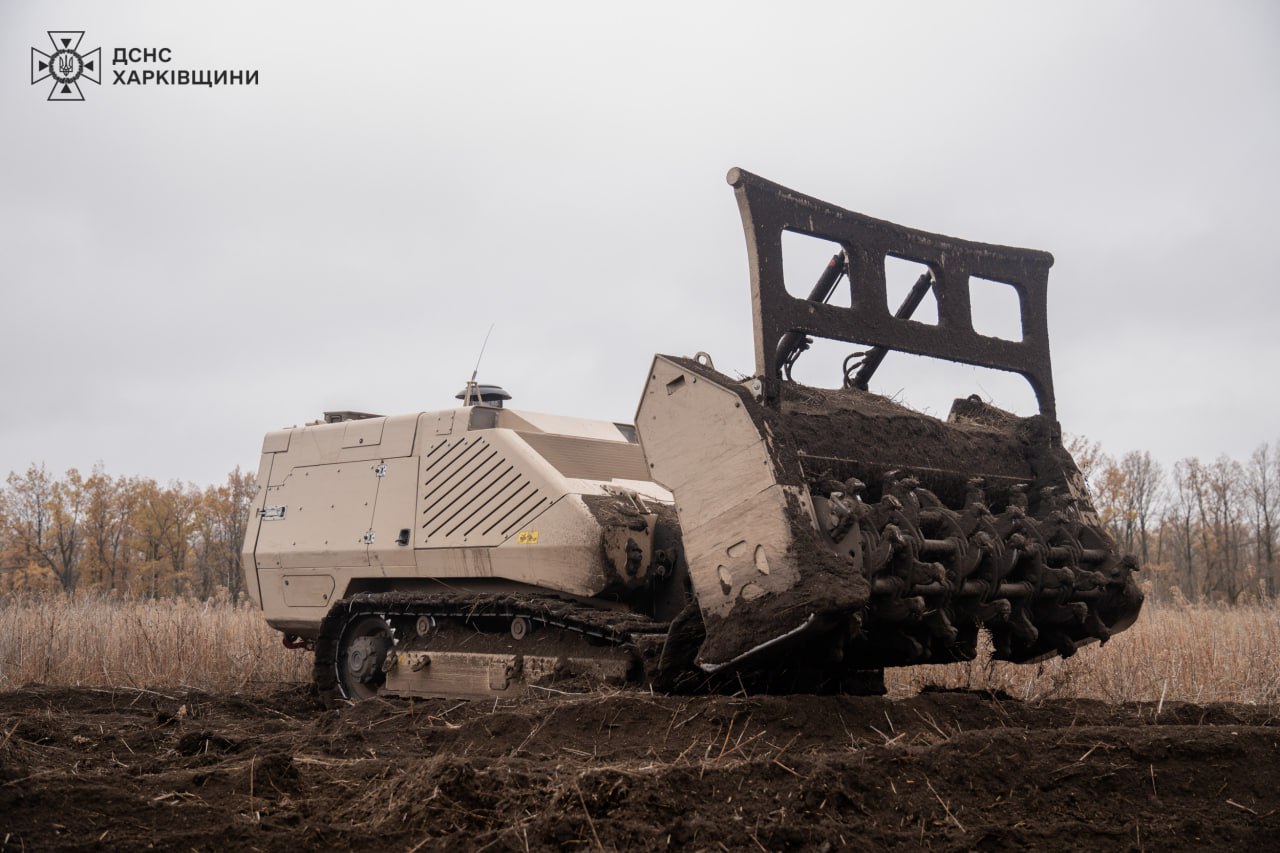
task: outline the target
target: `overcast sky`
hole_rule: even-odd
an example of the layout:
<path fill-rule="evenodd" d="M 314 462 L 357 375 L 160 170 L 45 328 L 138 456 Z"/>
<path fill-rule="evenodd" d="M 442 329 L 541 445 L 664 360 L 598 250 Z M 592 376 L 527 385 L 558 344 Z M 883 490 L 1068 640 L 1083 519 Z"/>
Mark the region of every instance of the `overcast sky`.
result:
<path fill-rule="evenodd" d="M 448 407 L 472 370 L 487 328 L 494 324 L 479 379 L 507 387 L 517 408 L 631 421 L 653 353 L 709 352 L 724 373 L 754 371 L 746 251 L 726 170 L 735 165 L 855 211 L 958 237 L 1052 251 L 1049 327 L 1062 426 L 1115 452 L 1147 448 L 1168 465 L 1185 456 L 1245 458 L 1258 443 L 1279 440 L 1280 288 L 1271 269 L 1280 231 L 1280 7 L 1274 3 L 643 3 L 503 3 L 5 2 L 0 5 L 0 317 L 0 475 L 42 461 L 54 472 L 103 462 L 110 473 L 214 483 L 236 465 L 256 467 L 262 433 L 343 408 L 391 414 Z M 879 389 L 935 413 L 972 391 L 1025 414 L 1033 398 L 1020 377 L 890 355 Z M 47 103 L 49 82 L 30 85 L 29 56 L 51 30 L 86 30 L 82 51 L 103 48 L 104 84 L 83 83 L 84 103 Z M 170 48 L 169 69 L 258 69 L 258 86 L 112 86 L 113 47 Z M 816 384 L 836 385 L 845 344 L 803 356 L 798 374 Z M 787 270 L 816 278 L 823 255 L 797 251 Z"/>

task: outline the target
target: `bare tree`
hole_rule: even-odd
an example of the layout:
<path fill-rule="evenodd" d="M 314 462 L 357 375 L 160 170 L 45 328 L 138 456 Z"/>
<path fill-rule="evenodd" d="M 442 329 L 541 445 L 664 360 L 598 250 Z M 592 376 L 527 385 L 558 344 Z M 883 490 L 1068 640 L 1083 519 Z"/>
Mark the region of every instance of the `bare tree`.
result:
<path fill-rule="evenodd" d="M 222 586 L 234 597 L 243 589 L 240 552 L 246 532 L 249 508 L 255 488 L 254 477 L 237 467 L 229 475 L 226 485 L 207 488 L 202 496 L 198 516 L 196 576 L 203 596 L 211 593 L 216 586 Z"/>
<path fill-rule="evenodd" d="M 1175 571 L 1179 581 L 1179 587 L 1188 598 L 1199 598 L 1201 587 L 1196 572 L 1194 526 L 1197 508 L 1200 502 L 1201 479 L 1201 464 L 1197 458 L 1189 458 L 1180 461 L 1174 465 L 1174 498 L 1165 517 L 1169 523 L 1165 526 L 1172 533 Z"/>
<path fill-rule="evenodd" d="M 1093 486 L 1095 479 L 1107 465 L 1110 459 L 1102 450 L 1100 443 L 1079 435 L 1069 435 L 1065 442 L 1065 449 L 1069 452 L 1087 483 Z"/>
<path fill-rule="evenodd" d="M 1152 519 L 1157 513 L 1164 491 L 1164 470 L 1148 451 L 1131 451 L 1122 458 L 1119 465 L 1123 487 L 1122 496 L 1124 522 L 1130 551 L 1136 534 L 1139 554 L 1144 565 L 1150 562 L 1150 541 L 1149 533 Z"/>
<path fill-rule="evenodd" d="M 149 508 L 157 530 L 160 552 L 167 560 L 174 582 L 174 593 L 182 594 L 184 585 L 188 580 L 186 572 L 200 499 L 200 492 L 193 486 L 174 481 L 165 489 L 152 491 L 149 496 Z"/>
<path fill-rule="evenodd" d="M 10 474 L 4 496 L 5 512 L 8 537 L 18 558 L 49 570 L 64 590 L 74 592 L 78 582 L 83 539 L 81 524 L 84 507 L 83 481 L 78 471 L 70 468 L 64 480 L 52 480 L 43 465 L 31 465 L 24 475 Z"/>
<path fill-rule="evenodd" d="M 1255 561 L 1267 595 L 1274 597 L 1280 587 L 1276 555 L 1277 502 L 1280 498 L 1277 492 L 1280 475 L 1280 460 L 1271 450 L 1269 444 L 1264 443 L 1253 451 L 1246 470 L 1246 486 L 1251 502 L 1251 513 L 1254 531 Z"/>
<path fill-rule="evenodd" d="M 85 529 L 88 548 L 97 583 L 107 590 L 113 590 L 124 581 L 131 554 L 129 539 L 132 532 L 131 524 L 137 501 L 135 481 L 109 477 L 99 462 L 85 483 Z"/>
<path fill-rule="evenodd" d="M 79 471 L 73 468 L 67 471 L 64 479 L 52 482 L 50 493 L 51 549 L 49 557 L 50 567 L 65 591 L 75 592 L 79 579 L 79 569 L 83 551 L 83 534 L 82 521 L 84 513 L 85 499 L 84 483 Z"/>
<path fill-rule="evenodd" d="M 190 555 L 200 494 L 194 487 L 175 482 L 164 488 L 149 480 L 143 482 L 138 490 L 139 498 L 135 541 L 145 574 L 141 580 L 146 584 L 148 597 L 155 598 L 162 594 L 183 594 L 188 580 L 188 559 Z"/>
<path fill-rule="evenodd" d="M 229 475 L 227 484 L 228 502 L 224 524 L 226 549 L 224 561 L 225 583 L 228 590 L 233 596 L 242 591 L 244 579 L 241 550 L 248 527 L 250 509 L 256 492 L 256 477 L 252 472 L 242 471 L 238 465 Z"/>
<path fill-rule="evenodd" d="M 52 482 L 43 464 L 37 466 L 32 464 L 22 476 L 13 471 L 7 476 L 6 487 L 0 497 L 3 501 L 3 516 L 6 526 L 6 535 L 13 560 L 24 563 L 34 563 L 44 569 L 50 568 L 48 554 L 50 547 L 50 531 L 49 505 L 52 489 Z"/>
<path fill-rule="evenodd" d="M 1198 501 L 1200 533 L 1205 561 L 1205 593 L 1210 596 L 1217 595 L 1233 604 L 1243 591 L 1246 581 L 1240 560 L 1242 537 L 1239 501 L 1243 470 L 1238 463 L 1224 455 L 1202 469 L 1203 478 Z"/>

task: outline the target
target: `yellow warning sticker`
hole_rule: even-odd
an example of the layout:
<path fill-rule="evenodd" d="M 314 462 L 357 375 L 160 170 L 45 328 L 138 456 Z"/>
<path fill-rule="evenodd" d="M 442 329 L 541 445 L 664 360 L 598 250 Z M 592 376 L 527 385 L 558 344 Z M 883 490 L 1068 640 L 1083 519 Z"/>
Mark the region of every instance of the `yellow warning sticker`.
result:
<path fill-rule="evenodd" d="M 530 545 L 538 543 L 539 533 L 538 531 L 522 531 L 518 533 L 517 543 L 523 545 Z"/>

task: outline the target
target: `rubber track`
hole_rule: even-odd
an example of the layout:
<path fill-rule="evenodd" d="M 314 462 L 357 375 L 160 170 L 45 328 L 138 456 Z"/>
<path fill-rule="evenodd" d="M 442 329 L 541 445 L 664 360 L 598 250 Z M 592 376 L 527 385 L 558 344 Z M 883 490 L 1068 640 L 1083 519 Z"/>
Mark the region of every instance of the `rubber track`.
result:
<path fill-rule="evenodd" d="M 443 593 L 423 594 L 390 592 L 386 593 L 362 593 L 336 602 L 322 621 L 315 646 L 314 680 L 321 700 L 329 708 L 347 701 L 337 681 L 336 668 L 337 645 L 345 627 L 355 619 L 367 615 L 377 615 L 388 621 L 425 615 L 440 618 L 524 617 L 533 622 L 595 638 L 617 647 L 631 648 L 641 635 L 664 636 L 670 625 L 634 613 L 597 608 L 553 596 Z"/>

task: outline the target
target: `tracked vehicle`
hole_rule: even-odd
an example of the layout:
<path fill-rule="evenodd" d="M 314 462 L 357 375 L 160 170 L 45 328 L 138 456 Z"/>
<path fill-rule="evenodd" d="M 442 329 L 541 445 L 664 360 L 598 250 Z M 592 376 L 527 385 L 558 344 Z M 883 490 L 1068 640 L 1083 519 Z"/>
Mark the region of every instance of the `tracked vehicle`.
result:
<path fill-rule="evenodd" d="M 985 628 L 999 659 L 1025 663 L 1072 652 L 1132 625 L 1142 607 L 1132 558 L 1121 554 L 1097 517 L 1056 422 L 1046 316 L 1048 253 L 964 241 L 871 219 L 734 169 L 728 174 L 740 207 L 750 260 L 757 375 L 740 381 L 716 372 L 710 357 L 655 356 L 632 426 L 507 409 L 502 389 L 468 384 L 462 407 L 389 417 L 334 411 L 313 425 L 267 433 L 243 560 L 248 590 L 288 645 L 314 649 L 317 688 L 329 703 L 375 695 L 507 697 L 566 678 L 647 683 L 664 690 L 882 691 L 884 667 L 971 660 Z M 869 377 L 892 350 L 1020 373 L 1035 391 L 1040 414 L 1021 418 L 973 397 L 957 400 L 944 422 L 867 391 Z M 1021 309 L 1021 341 L 1003 340 L 975 332 L 968 289 L 973 276 L 1013 286 Z M 841 247 L 805 299 L 787 293 L 781 262 L 783 232 L 821 237 Z M 868 347 L 846 361 L 841 389 L 809 388 L 791 380 L 791 367 L 816 336 Z M 902 306 L 889 310 L 884 271 L 887 257 L 909 259 L 927 268 Z M 939 306 L 936 325 L 910 319 L 929 292 Z M 840 286 L 849 287 L 849 308 L 829 303 Z"/>

